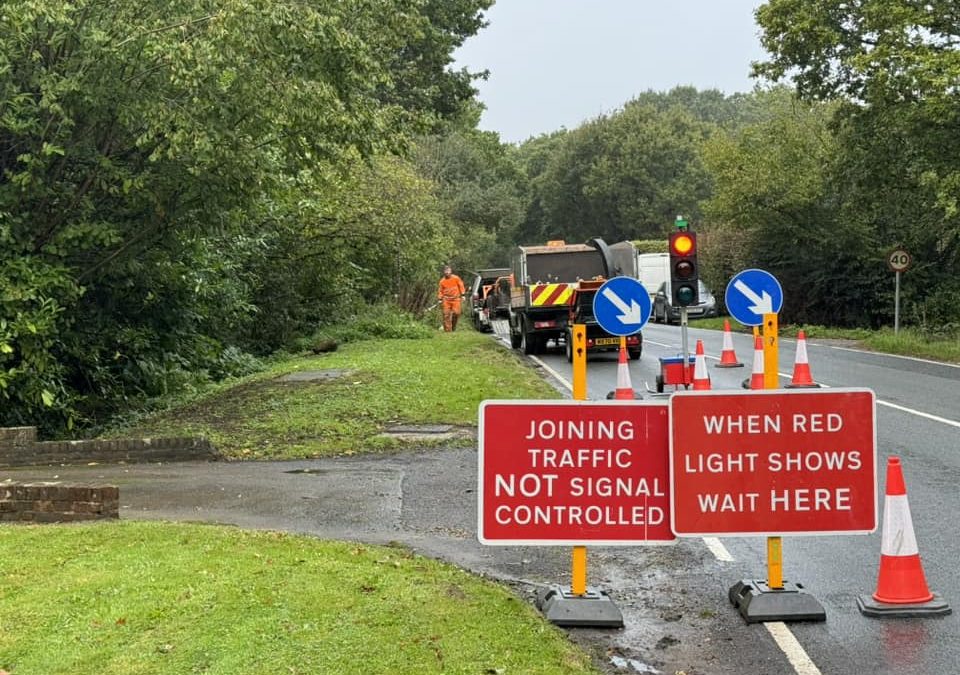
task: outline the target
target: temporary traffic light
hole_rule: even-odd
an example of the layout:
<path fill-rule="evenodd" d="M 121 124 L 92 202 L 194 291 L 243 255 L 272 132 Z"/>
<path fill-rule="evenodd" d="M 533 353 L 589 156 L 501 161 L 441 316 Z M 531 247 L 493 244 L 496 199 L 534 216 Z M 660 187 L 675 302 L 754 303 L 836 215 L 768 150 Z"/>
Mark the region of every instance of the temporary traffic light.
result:
<path fill-rule="evenodd" d="M 683 307 L 698 304 L 699 300 L 699 273 L 697 257 L 697 245 L 695 233 L 685 230 L 681 230 L 670 234 L 669 244 L 672 304 L 677 307 Z"/>

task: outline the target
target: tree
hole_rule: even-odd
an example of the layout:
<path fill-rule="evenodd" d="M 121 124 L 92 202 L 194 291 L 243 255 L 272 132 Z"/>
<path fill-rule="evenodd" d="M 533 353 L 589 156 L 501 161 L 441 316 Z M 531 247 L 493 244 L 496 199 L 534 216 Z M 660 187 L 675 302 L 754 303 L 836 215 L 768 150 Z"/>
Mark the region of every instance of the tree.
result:
<path fill-rule="evenodd" d="M 746 267 L 761 267 L 774 273 L 780 280 L 790 301 L 784 305 L 784 319 L 791 321 L 855 325 L 870 321 L 870 305 L 861 299 L 872 294 L 872 277 L 867 271 L 873 240 L 872 231 L 861 221 L 845 222 L 838 206 L 843 201 L 832 180 L 839 152 L 830 125 L 836 106 L 798 102 L 784 89 L 761 95 L 770 111 L 768 120 L 740 130 L 737 135 L 719 135 L 707 143 L 703 155 L 714 182 L 714 193 L 704 206 L 711 225 L 701 250 L 705 258 L 713 262 L 711 277 L 716 281 Z"/>
<path fill-rule="evenodd" d="M 598 236 L 614 241 L 664 235 L 678 212 L 694 219 L 699 218 L 699 202 L 709 194 L 709 180 L 700 163 L 699 148 L 715 127 L 697 119 L 679 105 L 660 108 L 648 103 L 630 102 L 620 112 L 593 120 L 570 132 L 547 139 L 535 139 L 520 147 L 530 169 L 536 172 L 530 179 L 532 200 L 523 229 L 541 239 L 562 238 L 579 241 Z"/>
<path fill-rule="evenodd" d="M 470 74 L 447 72 L 452 49 L 482 23 L 483 0 L 446 3 L 411 0 L 320 0 L 308 3 L 285 0 L 249 0 L 106 3 L 96 0 L 6 3 L 0 13 L 0 248 L 0 392 L 7 400 L 0 421 L 38 421 L 49 430 L 71 422 L 104 403 L 158 390 L 149 381 L 179 368 L 186 373 L 211 367 L 253 310 L 249 295 L 256 284 L 243 269 L 253 252 L 275 240 L 253 226 L 277 221 L 263 216 L 273 205 L 310 198 L 303 190 L 325 189 L 319 181 L 353 170 L 358 157 L 367 159 L 403 148 L 410 133 L 470 109 Z"/>
<path fill-rule="evenodd" d="M 955 321 L 960 292 L 960 242 L 960 170 L 955 159 L 960 156 L 960 102 L 956 85 L 960 78 L 960 16 L 953 1 L 941 0 L 920 3 L 885 0 L 868 2 L 772 0 L 759 9 L 756 17 L 763 31 L 762 42 L 772 58 L 755 66 L 756 73 L 774 80 L 792 78 L 801 97 L 808 99 L 840 99 L 844 102 L 836 123 L 846 157 L 836 176 L 846 187 L 845 211 L 849 219 L 863 220 L 879 234 L 874 259 L 879 266 L 884 250 L 897 244 L 908 244 L 918 253 L 918 265 L 907 286 L 926 318 L 941 324 Z M 942 270 L 938 277 L 949 282 L 933 284 L 929 270 Z"/>
<path fill-rule="evenodd" d="M 461 269 L 478 269 L 494 262 L 505 263 L 506 250 L 513 243 L 523 212 L 524 177 L 513 147 L 502 143 L 496 133 L 471 130 L 454 130 L 442 135 L 424 137 L 418 140 L 413 157 L 421 175 L 435 183 L 438 195 L 444 207 L 451 234 L 451 249 L 443 259 Z"/>

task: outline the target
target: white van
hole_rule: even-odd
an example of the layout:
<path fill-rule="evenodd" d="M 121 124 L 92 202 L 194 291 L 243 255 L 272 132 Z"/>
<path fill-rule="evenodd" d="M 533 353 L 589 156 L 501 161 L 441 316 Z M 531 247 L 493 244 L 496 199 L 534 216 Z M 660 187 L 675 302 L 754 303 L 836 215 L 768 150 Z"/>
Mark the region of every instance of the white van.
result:
<path fill-rule="evenodd" d="M 638 255 L 638 277 L 651 299 L 651 305 L 661 284 L 670 280 L 669 267 L 669 253 L 650 253 Z"/>

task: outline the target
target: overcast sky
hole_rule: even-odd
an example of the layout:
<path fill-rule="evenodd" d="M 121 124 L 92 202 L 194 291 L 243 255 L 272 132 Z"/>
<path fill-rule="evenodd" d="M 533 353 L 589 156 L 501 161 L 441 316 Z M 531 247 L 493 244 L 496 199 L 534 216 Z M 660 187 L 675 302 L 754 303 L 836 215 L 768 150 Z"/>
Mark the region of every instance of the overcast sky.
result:
<path fill-rule="evenodd" d="M 490 71 L 489 80 L 476 83 L 486 108 L 480 128 L 499 132 L 503 141 L 516 142 L 564 127 L 572 129 L 588 119 L 615 110 L 636 95 L 649 89 L 664 91 L 679 85 L 692 85 L 699 89 L 717 88 L 728 94 L 750 91 L 755 83 L 749 76 L 751 62 L 764 57 L 752 12 L 763 0 L 498 0 L 486 15 L 490 25 L 468 41 L 456 54 L 458 67 Z"/>

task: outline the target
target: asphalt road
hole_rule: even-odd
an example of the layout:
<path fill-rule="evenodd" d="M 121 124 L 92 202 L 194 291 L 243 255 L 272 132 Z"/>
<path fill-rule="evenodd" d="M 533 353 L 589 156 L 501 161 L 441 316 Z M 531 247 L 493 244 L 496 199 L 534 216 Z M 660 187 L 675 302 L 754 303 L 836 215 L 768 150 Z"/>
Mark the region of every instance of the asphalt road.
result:
<path fill-rule="evenodd" d="M 572 629 L 569 634 L 611 671 L 726 674 L 959 672 L 960 628 L 957 614 L 937 619 L 876 620 L 859 615 L 854 598 L 874 591 L 880 547 L 880 534 L 862 536 L 797 537 L 784 539 L 785 578 L 802 582 L 827 610 L 826 623 L 746 625 L 727 600 L 727 588 L 742 578 L 763 578 L 767 569 L 763 538 L 726 538 L 711 549 L 700 539 L 684 539 L 674 546 L 590 548 L 588 583 L 608 591 L 624 614 L 623 630 Z M 377 543 L 402 542 L 420 552 L 509 583 L 530 599 L 543 585 L 569 583 L 570 550 L 556 547 L 484 547 L 476 539 L 476 448 L 472 446 L 374 457 L 355 456 L 309 461 L 30 468 L 0 471 L 0 480 L 100 480 L 120 485 L 121 518 L 199 520 L 306 533 L 322 537 Z M 822 346 L 814 342 L 808 345 L 813 376 L 829 386 L 869 386 L 877 392 L 880 466 L 894 452 L 903 458 L 914 525 L 930 586 L 955 607 L 960 603 L 960 581 L 953 572 L 960 553 L 953 519 L 960 510 L 960 405 L 957 401 L 960 368 L 849 351 L 838 345 Z M 629 365 L 635 388 L 653 385 L 658 355 L 674 355 L 679 347 L 679 328 L 651 325 L 645 329 L 644 357 Z M 616 356 L 592 358 L 588 366 L 589 396 L 602 399 L 615 386 Z M 567 363 L 560 353 L 535 360 L 546 377 L 570 380 Z M 725 371 L 710 368 L 714 388 L 737 388 L 750 367 Z M 692 330 L 691 335 L 704 338 L 708 355 L 719 355 L 720 333 Z M 783 340 L 780 372 L 790 375 L 793 361 L 793 343 Z M 750 363 L 750 338 L 737 336 L 735 348 L 741 360 Z"/>
<path fill-rule="evenodd" d="M 902 458 L 913 522 L 929 586 L 956 609 L 960 609 L 960 578 L 955 574 L 960 547 L 955 518 L 960 505 L 960 366 L 858 351 L 843 342 L 807 340 L 807 348 L 813 379 L 827 387 L 867 387 L 876 392 L 879 494 L 882 513 L 887 458 L 893 454 Z M 784 577 L 802 583 L 827 611 L 826 623 L 791 623 L 790 628 L 808 658 L 804 667 L 786 667 L 782 672 L 817 672 L 802 669 L 814 667 L 825 673 L 883 673 L 960 672 L 960 614 L 934 619 L 873 619 L 859 615 L 855 596 L 875 591 L 881 536 L 879 528 L 873 535 L 847 536 L 789 537 L 784 539 Z M 736 582 L 741 574 L 762 579 L 766 573 L 766 538 L 723 538 L 722 543 L 734 561 L 705 565 L 699 558 L 693 567 L 705 567 L 697 593 L 706 605 L 709 593 Z M 704 341 L 713 389 L 737 389 L 750 373 L 753 345 L 750 335 L 733 335 L 735 351 L 745 368 L 715 369 L 722 347 L 722 333 L 691 328 L 690 351 L 698 338 Z M 644 355 L 640 361 L 629 366 L 634 389 L 653 388 L 661 356 L 676 356 L 680 350 L 680 327 L 651 324 L 644 328 Z M 617 356 L 600 354 L 588 360 L 588 398 L 602 398 L 616 386 Z M 546 370 L 569 383 L 571 368 L 558 350 L 537 357 Z M 784 384 L 793 372 L 796 342 L 781 338 L 779 371 Z M 771 659 L 761 628 L 748 630 L 756 638 L 743 648 Z M 745 662 L 739 672 L 758 672 Z M 732 614 L 730 605 L 719 611 Z"/>

